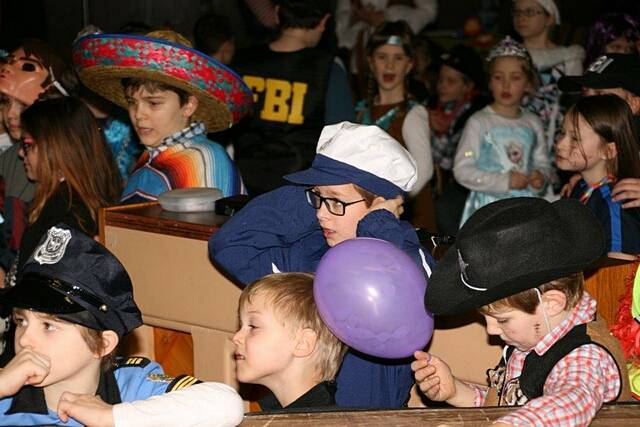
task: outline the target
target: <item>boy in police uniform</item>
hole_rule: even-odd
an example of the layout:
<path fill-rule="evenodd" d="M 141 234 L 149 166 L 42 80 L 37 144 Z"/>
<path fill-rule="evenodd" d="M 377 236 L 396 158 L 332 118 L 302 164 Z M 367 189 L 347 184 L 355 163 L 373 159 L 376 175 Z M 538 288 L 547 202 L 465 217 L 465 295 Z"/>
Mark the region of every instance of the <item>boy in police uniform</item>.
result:
<path fill-rule="evenodd" d="M 133 402 L 190 386 L 198 381 L 190 376 L 166 377 L 157 363 L 138 357 L 126 359 L 113 358 L 113 353 L 120 339 L 133 329 L 141 325 L 141 314 L 133 298 L 131 281 L 125 269 L 109 251 L 93 239 L 62 224 L 51 228 L 27 262 L 16 286 L 0 295 L 0 305 L 13 309 L 13 319 L 16 324 L 15 345 L 16 355 L 0 373 L 0 425 L 97 425 L 189 425 L 206 422 L 210 425 L 235 425 L 241 420 L 243 411 L 241 400 L 235 391 L 225 385 L 212 383 L 194 393 L 178 395 L 156 402 L 138 402 L 120 407 L 121 402 Z M 180 408 L 171 405 L 180 400 Z"/>

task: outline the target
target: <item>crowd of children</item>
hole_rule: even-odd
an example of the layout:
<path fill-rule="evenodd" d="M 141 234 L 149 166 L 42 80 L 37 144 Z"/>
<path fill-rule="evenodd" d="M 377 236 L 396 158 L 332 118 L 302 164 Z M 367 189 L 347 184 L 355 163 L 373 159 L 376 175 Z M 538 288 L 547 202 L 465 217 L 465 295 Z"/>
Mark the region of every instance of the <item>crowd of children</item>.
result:
<path fill-rule="evenodd" d="M 208 239 L 210 261 L 244 289 L 238 302 L 238 329 L 232 339 L 237 381 L 265 386 L 271 392 L 258 401 L 262 411 L 287 411 L 314 408 L 400 408 L 407 405 L 413 385 L 430 400 L 456 406 L 519 406 L 494 425 L 588 425 L 604 403 L 630 399 L 627 370 L 618 345 L 595 314 L 597 301 L 584 290 L 584 271 L 611 251 L 640 256 L 640 58 L 637 20 L 626 14 L 604 14 L 591 29 L 585 48 L 554 44 L 552 32 L 562 21 L 555 0 L 513 0 L 513 34 L 498 41 L 483 55 L 468 45 L 458 43 L 438 58 L 437 82 L 424 82 L 420 99 L 410 92 L 419 58 L 413 32 L 435 17 L 435 1 L 339 1 L 335 18 L 329 2 L 305 0 L 264 1 L 261 5 L 273 11 L 278 36 L 268 42 L 236 51 L 233 29 L 219 14 L 204 15 L 194 29 L 197 51 L 188 39 L 171 29 L 139 34 L 108 34 L 92 28 L 76 38 L 71 49 L 73 68 L 43 41 L 25 40 L 0 63 L 1 118 L 11 145 L 0 153 L 0 334 L 0 425 L 238 425 L 245 411 L 239 394 L 229 386 L 188 377 L 167 378 L 158 364 L 142 358 L 128 359 L 117 355 L 118 343 L 142 322 L 129 275 L 114 255 L 98 242 L 98 210 L 113 205 L 155 200 L 166 190 L 197 187 L 219 188 L 225 197 L 250 194 L 251 199 Z M 330 249 L 354 237 L 382 239 L 403 250 L 429 281 L 423 304 L 435 316 L 452 316 L 475 310 L 484 316 L 487 334 L 499 336 L 505 343 L 502 361 L 487 373 L 487 385 L 457 379 L 446 361 L 419 348 L 410 359 L 385 359 L 361 353 L 339 340 L 322 319 L 313 294 L 314 271 Z M 346 64 L 320 43 L 336 17 L 342 45 L 348 32 L 354 51 Z M 455 236 L 455 242 L 438 263 L 423 245 L 420 228 Z"/>

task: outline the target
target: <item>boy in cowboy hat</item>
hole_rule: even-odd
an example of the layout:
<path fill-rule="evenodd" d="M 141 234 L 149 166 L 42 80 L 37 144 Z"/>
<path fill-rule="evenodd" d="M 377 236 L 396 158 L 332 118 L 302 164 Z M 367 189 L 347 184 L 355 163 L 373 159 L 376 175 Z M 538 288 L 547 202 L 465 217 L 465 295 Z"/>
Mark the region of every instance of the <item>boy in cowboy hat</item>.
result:
<path fill-rule="evenodd" d="M 317 152 L 311 167 L 283 177 L 292 184 L 284 186 L 255 198 L 231 218 L 209 241 L 209 255 L 241 283 L 246 284 L 273 272 L 313 272 L 328 249 L 346 240 L 357 237 L 370 237 L 389 241 L 404 251 L 429 275 L 434 262 L 430 255 L 420 244 L 414 228 L 408 222 L 398 219 L 403 210 L 403 198 L 416 183 L 416 164 L 409 152 L 379 127 L 343 122 L 335 125 L 325 126 L 318 141 Z M 400 407 L 406 403 L 413 382 L 408 360 L 382 360 L 349 351 L 346 356 L 337 377 L 336 403 L 342 407 Z"/>
<path fill-rule="evenodd" d="M 175 378 L 166 377 L 157 363 L 138 357 L 126 359 L 116 358 L 113 353 L 120 339 L 133 329 L 141 325 L 141 314 L 133 298 L 131 281 L 125 269 L 109 251 L 93 239 L 61 223 L 49 230 L 25 265 L 24 271 L 17 285 L 0 295 L 0 305 L 13 309 L 13 320 L 16 324 L 15 345 L 16 355 L 0 373 L 0 425 L 81 425 L 189 425 L 206 422 L 210 425 L 236 425 L 242 418 L 242 401 L 234 390 L 222 384 L 203 383 L 193 390 L 185 389 L 181 394 L 162 397 L 160 406 L 151 401 L 120 405 L 188 387 L 198 382 L 195 378 L 183 375 Z"/>
<path fill-rule="evenodd" d="M 415 352 L 416 361 L 412 365 L 419 388 L 432 400 L 445 401 L 454 406 L 509 406 L 524 405 L 498 421 L 498 425 L 588 425 L 604 402 L 616 400 L 622 391 L 621 380 L 625 378 L 624 365 L 617 366 L 613 356 L 602 344 L 608 339 L 607 346 L 613 353 L 618 350 L 603 324 L 594 321 L 596 301 L 584 291 L 583 269 L 602 256 L 606 251 L 602 229 L 593 214 L 577 200 L 565 199 L 552 203 L 536 198 L 514 198 L 493 203 L 477 211 L 460 229 L 455 245 L 451 247 L 431 277 L 425 299 L 426 308 L 436 315 L 453 315 L 477 308 L 485 316 L 488 334 L 500 336 L 506 343 L 503 359 L 495 369 L 488 371 L 490 387 L 464 382 L 453 376 L 447 364 L 436 356 L 423 352 Z"/>
<path fill-rule="evenodd" d="M 225 197 L 244 192 L 238 171 L 224 149 L 219 145 L 207 139 L 206 133 L 226 129 L 239 120 L 249 109 L 252 103 L 251 92 L 236 74 L 213 59 L 191 48 L 190 42 L 173 31 L 156 31 L 145 36 L 118 34 L 93 34 L 78 39 L 73 46 L 73 60 L 81 80 L 87 87 L 105 98 L 126 109 L 141 142 L 147 149 L 140 158 L 128 181 L 122 196 L 123 202 L 156 200 L 159 193 L 176 188 L 213 187 L 220 189 Z"/>

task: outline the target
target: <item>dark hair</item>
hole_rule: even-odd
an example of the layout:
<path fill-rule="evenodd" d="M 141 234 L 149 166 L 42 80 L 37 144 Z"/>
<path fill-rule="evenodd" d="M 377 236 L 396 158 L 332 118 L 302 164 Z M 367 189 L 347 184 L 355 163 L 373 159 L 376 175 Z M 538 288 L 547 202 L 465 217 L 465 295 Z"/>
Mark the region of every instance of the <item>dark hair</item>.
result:
<path fill-rule="evenodd" d="M 579 137 L 578 126 L 580 116 L 587 123 L 602 140 L 603 144 L 615 142 L 618 155 L 613 159 L 607 160 L 607 168 L 609 173 L 619 179 L 626 178 L 640 178 L 640 155 L 638 151 L 638 142 L 632 126 L 633 122 L 633 116 L 630 108 L 626 102 L 618 96 L 609 94 L 583 97 L 569 109 L 566 116 L 570 121 L 575 132 Z M 579 150 L 583 150 L 579 140 Z"/>
<path fill-rule="evenodd" d="M 39 216 L 45 204 L 55 192 L 62 187 L 68 191 L 70 205 L 73 192 L 78 194 L 96 222 L 99 208 L 112 205 L 118 201 L 121 190 L 120 177 L 109 148 L 105 141 L 96 121 L 89 109 L 81 100 L 71 97 L 66 97 L 36 102 L 24 111 L 21 117 L 23 129 L 33 137 L 38 153 L 37 173 L 38 179 L 34 199 L 29 210 L 29 220 L 32 224 Z M 81 228 L 88 233 L 92 233 L 80 216 L 76 215 Z M 65 180 L 60 180 L 61 175 Z"/>
<path fill-rule="evenodd" d="M 229 21 L 226 17 L 216 14 L 207 14 L 198 19 L 194 27 L 194 39 L 196 49 L 208 55 L 216 53 L 220 48 L 223 43 L 233 38 L 234 33 Z"/>
<path fill-rule="evenodd" d="M 367 57 L 371 58 L 377 48 L 386 44 L 391 36 L 395 36 L 400 38 L 402 43 L 402 47 L 405 53 L 412 61 L 414 60 L 413 33 L 410 26 L 403 20 L 394 22 L 385 22 L 377 27 L 367 43 L 366 50 Z M 378 91 L 378 86 L 373 73 L 369 70 L 368 84 L 366 100 L 366 107 L 371 109 L 374 104 L 374 99 Z M 408 104 L 411 97 L 407 92 L 409 88 L 405 80 L 405 102 L 399 113 L 398 118 L 406 114 L 409 108 Z"/>
<path fill-rule="evenodd" d="M 587 38 L 585 63 L 587 66 L 600 56 L 604 54 L 606 46 L 616 38 L 623 37 L 634 43 L 640 40 L 640 26 L 637 20 L 625 13 L 609 13 L 604 15 L 596 21 L 590 30 Z"/>
<path fill-rule="evenodd" d="M 188 103 L 189 97 L 194 95 L 179 88 L 160 82 L 142 78 L 126 78 L 121 80 L 126 95 L 131 95 L 138 91 L 141 88 L 145 88 L 148 92 L 153 93 L 160 91 L 171 91 L 177 94 L 179 98 L 179 102 L 181 107 Z"/>
<path fill-rule="evenodd" d="M 278 16 L 280 29 L 295 28 L 300 28 L 311 29 L 316 27 L 325 16 L 331 12 L 327 0 L 281 0 L 279 3 Z"/>
<path fill-rule="evenodd" d="M 53 80 L 50 74 L 52 72 L 54 77 L 59 80 L 63 74 L 69 73 L 69 68 L 59 53 L 51 46 L 45 42 L 38 39 L 29 38 L 22 40 L 20 45 L 16 49 L 22 48 L 27 56 L 33 56 L 39 60 L 44 68 L 49 74 L 42 84 L 43 88 L 45 88 L 51 84 Z"/>

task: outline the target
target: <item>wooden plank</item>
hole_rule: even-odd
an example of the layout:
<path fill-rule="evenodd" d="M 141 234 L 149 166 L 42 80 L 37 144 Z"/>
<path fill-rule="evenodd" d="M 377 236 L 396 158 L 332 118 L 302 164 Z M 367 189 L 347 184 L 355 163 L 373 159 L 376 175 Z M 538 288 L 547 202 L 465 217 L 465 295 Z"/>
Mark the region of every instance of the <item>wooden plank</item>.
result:
<path fill-rule="evenodd" d="M 609 325 L 614 324 L 618 308 L 619 300 L 625 291 L 625 278 L 635 272 L 638 264 L 634 262 L 635 258 L 624 254 L 618 254 L 611 253 L 607 258 L 603 259 L 597 269 L 585 272 L 585 290 L 596 299 L 598 306 L 597 310 L 599 315 L 606 320 Z"/>
<path fill-rule="evenodd" d="M 150 202 L 138 204 L 112 207 L 104 209 L 102 224 L 133 230 L 145 231 L 153 233 L 206 241 L 229 217 L 217 215 L 213 212 L 180 213 L 163 210 L 157 202 Z M 102 227 L 101 236 L 104 236 L 104 227 Z"/>
<path fill-rule="evenodd" d="M 367 410 L 357 411 L 314 412 L 279 414 L 246 414 L 241 427 L 303 427 L 321 426 L 325 427 L 340 426 L 347 426 L 354 427 L 358 426 L 377 427 L 397 426 L 398 427 L 422 425 L 461 426 L 469 427 L 484 426 L 511 412 L 514 408 L 442 408 L 420 409 L 386 410 L 373 411 Z M 633 419 L 640 420 L 640 404 L 632 403 L 622 403 L 603 406 L 590 425 L 595 427 L 602 426 L 612 427 L 634 425 Z"/>

